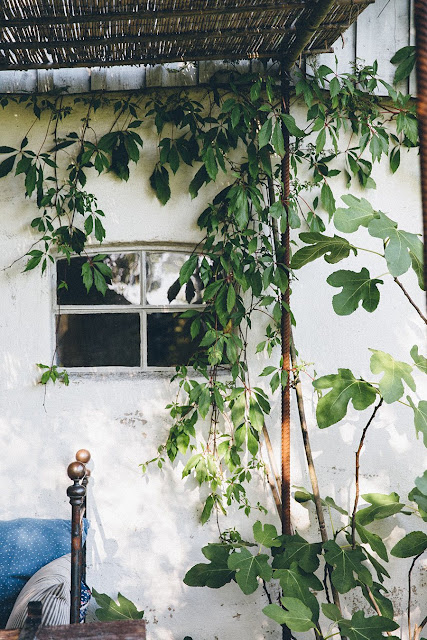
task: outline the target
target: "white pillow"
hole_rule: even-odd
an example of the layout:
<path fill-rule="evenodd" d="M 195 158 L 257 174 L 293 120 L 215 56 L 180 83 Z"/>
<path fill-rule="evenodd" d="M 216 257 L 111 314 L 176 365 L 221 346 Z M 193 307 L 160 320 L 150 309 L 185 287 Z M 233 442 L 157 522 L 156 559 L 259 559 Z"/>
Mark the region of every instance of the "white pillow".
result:
<path fill-rule="evenodd" d="M 32 576 L 21 591 L 15 603 L 5 629 L 13 629 L 22 628 L 27 617 L 28 602 L 33 601 L 42 601 L 42 626 L 66 625 L 70 623 L 70 611 L 71 597 L 70 593 L 71 571 L 71 554 L 67 554 L 44 566 Z"/>

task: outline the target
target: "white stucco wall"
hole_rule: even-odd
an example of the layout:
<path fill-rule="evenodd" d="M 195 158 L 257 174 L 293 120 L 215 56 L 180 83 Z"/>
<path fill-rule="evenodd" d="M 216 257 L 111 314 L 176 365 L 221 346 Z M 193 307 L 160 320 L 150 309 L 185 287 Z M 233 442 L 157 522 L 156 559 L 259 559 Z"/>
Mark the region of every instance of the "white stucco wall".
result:
<path fill-rule="evenodd" d="M 171 396 L 170 383 L 165 375 L 135 376 L 127 374 L 71 376 L 70 387 L 49 385 L 46 390 L 37 383 L 39 373 L 34 363 L 51 361 L 54 346 L 52 278 L 37 271 L 24 274 L 22 261 L 0 272 L 1 309 L 0 320 L 0 429 L 2 502 L 0 518 L 68 516 L 66 466 L 78 448 L 89 447 L 93 457 L 89 507 L 91 526 L 89 541 L 89 581 L 97 590 L 115 596 L 119 590 L 145 610 L 150 640 L 181 640 L 187 634 L 195 640 L 280 639 L 280 628 L 260 613 L 266 601 L 261 589 L 246 598 L 234 583 L 219 590 L 187 588 L 181 580 L 190 566 L 203 560 L 200 548 L 218 535 L 215 520 L 200 527 L 200 490 L 189 480 L 181 482 L 182 460 L 160 472 L 154 468 L 143 478 L 138 465 L 154 455 L 166 436 L 169 424 L 168 412 L 164 408 Z M 334 266 L 320 260 L 301 269 L 292 297 L 297 322 L 296 341 L 302 359 L 313 364 L 318 376 L 335 372 L 338 367 L 347 367 L 370 380 L 368 347 L 389 351 L 395 358 L 408 361 L 411 345 L 424 342 L 420 321 L 390 277 L 381 288 L 380 308 L 373 315 L 361 310 L 346 318 L 335 316 L 330 300 L 336 291 L 325 283 L 325 276 L 336 269 L 367 266 L 375 276 L 386 269 L 370 253 Z M 98 196 L 100 208 L 106 212 L 107 246 L 140 243 L 195 243 L 201 238 L 195 222 L 209 197 L 208 187 L 192 202 L 180 172 L 172 181 L 173 198 L 164 208 L 158 203 L 147 182 L 155 159 L 155 138 L 147 129 L 142 162 L 132 166 L 129 183 L 121 182 L 110 175 L 89 178 L 88 187 Z M 426 466 L 426 449 L 416 440 L 411 410 L 398 405 L 384 406 L 368 435 L 366 449 L 361 458 L 362 491 L 399 492 L 404 498 Z M 343 422 L 321 433 L 314 424 L 315 398 L 308 375 L 303 377 L 311 437 L 323 495 L 330 495 L 347 508 L 352 504 L 354 453 L 369 411 L 363 415 L 351 410 Z M 368 199 L 410 232 L 421 231 L 417 154 L 413 152 L 403 159 L 404 167 L 392 178 L 386 166 L 374 169 L 378 190 L 369 192 Z M 0 270 L 6 267 L 27 250 L 34 240 L 28 223 L 37 213 L 33 200 L 23 199 L 23 177 L 0 180 Z M 31 114 L 21 107 L 10 107 L 0 113 L 1 144 L 16 146 L 32 122 Z M 298 421 L 293 413 L 293 484 L 308 486 Z M 423 525 L 399 515 L 376 528 L 390 548 L 406 528 Z M 405 605 L 406 574 L 392 563 L 390 584 L 399 613 Z M 302 535 L 315 535 L 313 513 L 293 502 L 294 525 Z M 227 519 L 220 515 L 221 528 L 236 527 L 244 533 L 249 532 L 249 522 L 241 512 L 232 512 Z M 271 508 L 266 521 L 278 524 L 272 500 L 260 481 L 256 498 Z M 412 273 L 401 278 L 421 307 L 423 298 Z M 275 445 L 279 442 L 278 399 L 269 426 Z M 373 247 L 374 240 L 362 232 L 354 243 Z M 423 581 L 420 562 L 413 574 L 416 589 Z M 413 602 L 419 613 L 423 595 L 418 590 Z M 255 372 L 264 368 L 259 356 L 252 358 Z M 94 128 L 102 129 L 102 114 L 98 111 Z M 32 133 L 42 139 L 43 127 L 37 125 Z M 255 330 L 261 340 L 263 322 L 261 317 Z M 345 192 L 344 184 L 336 184 L 336 194 Z"/>

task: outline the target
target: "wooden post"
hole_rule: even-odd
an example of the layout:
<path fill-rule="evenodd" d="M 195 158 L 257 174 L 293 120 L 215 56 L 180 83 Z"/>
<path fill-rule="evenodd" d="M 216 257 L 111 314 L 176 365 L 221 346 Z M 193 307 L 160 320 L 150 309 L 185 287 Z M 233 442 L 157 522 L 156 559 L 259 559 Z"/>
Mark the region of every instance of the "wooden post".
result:
<path fill-rule="evenodd" d="M 80 482 L 85 476 L 85 465 L 78 461 L 75 461 L 68 466 L 67 472 L 70 479 L 73 480 L 73 485 L 67 488 L 67 496 L 69 497 L 72 508 L 71 529 L 71 600 L 70 623 L 74 624 L 79 622 L 81 592 L 82 566 L 82 540 L 81 519 L 82 509 L 86 492 L 85 488 Z"/>

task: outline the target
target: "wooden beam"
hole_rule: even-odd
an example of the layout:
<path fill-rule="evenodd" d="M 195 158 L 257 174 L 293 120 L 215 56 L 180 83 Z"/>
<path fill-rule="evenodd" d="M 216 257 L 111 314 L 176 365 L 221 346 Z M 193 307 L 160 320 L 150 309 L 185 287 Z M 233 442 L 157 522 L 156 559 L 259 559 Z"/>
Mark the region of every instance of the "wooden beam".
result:
<path fill-rule="evenodd" d="M 136 35 L 131 34 L 106 37 L 101 38 L 97 37 L 75 39 L 40 41 L 22 41 L 4 42 L 0 43 L 0 51 L 31 50 L 44 50 L 51 51 L 57 49 L 79 49 L 87 47 L 106 46 L 131 43 L 136 44 L 145 43 L 170 41 L 174 42 L 188 42 L 191 44 L 196 41 L 200 41 L 212 38 L 219 39 L 231 37 L 251 37 L 261 35 L 272 35 L 283 36 L 287 33 L 295 33 L 295 26 L 288 29 L 282 29 L 270 26 L 270 27 L 247 29 L 229 29 L 201 32 L 148 34 Z"/>
<path fill-rule="evenodd" d="M 26 18 L 0 18 L 0 27 L 32 27 L 92 23 L 114 22 L 134 20 L 152 19 L 156 20 L 204 15 L 220 15 L 254 13 L 260 13 L 272 10 L 279 12 L 287 9 L 304 8 L 310 5 L 310 0 L 289 0 L 285 2 L 266 2 L 255 5 L 207 7 L 202 10 L 183 9 L 167 10 L 146 10 L 84 14 L 66 15 L 53 15 L 33 16 Z M 336 0 L 335 4 L 340 6 L 353 5 L 368 5 L 376 0 Z"/>
<path fill-rule="evenodd" d="M 165 19 L 198 16 L 255 13 L 260 13 L 272 10 L 279 12 L 287 9 L 304 8 L 311 3 L 306 0 L 294 0 L 285 2 L 265 2 L 255 5 L 231 6 L 207 7 L 202 10 L 187 9 L 161 10 L 143 10 L 133 11 L 97 13 L 76 15 L 34 16 L 27 18 L 0 19 L 0 27 L 52 26 L 56 25 L 111 22 L 150 19 Z"/>
<path fill-rule="evenodd" d="M 9 71 L 42 69 L 79 68 L 124 66 L 134 65 L 133 66 L 163 64 L 181 62 L 191 62 L 215 60 L 252 60 L 265 59 L 280 60 L 283 56 L 283 51 L 271 50 L 260 53 L 237 53 L 234 51 L 222 51 L 215 55 L 198 56 L 194 53 L 190 53 L 189 57 L 185 56 L 164 56 L 119 60 L 111 60 L 111 61 L 99 59 L 73 61 L 69 60 L 60 63 L 56 62 L 52 63 L 36 63 L 30 62 L 27 64 L 19 63 L 5 64 L 0 63 L 0 71 L 11 70 Z M 329 48 L 320 49 L 306 50 L 300 55 L 311 55 L 323 53 L 333 53 L 333 49 Z"/>

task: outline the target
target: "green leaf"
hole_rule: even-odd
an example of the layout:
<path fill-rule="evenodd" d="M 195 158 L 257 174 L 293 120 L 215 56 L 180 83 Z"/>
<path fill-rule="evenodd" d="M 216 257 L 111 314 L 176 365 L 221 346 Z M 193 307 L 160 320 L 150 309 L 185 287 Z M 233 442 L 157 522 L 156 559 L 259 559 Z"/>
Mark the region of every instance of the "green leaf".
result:
<path fill-rule="evenodd" d="M 335 312 L 339 315 L 348 315 L 357 310 L 361 301 L 362 307 L 369 312 L 373 312 L 378 306 L 380 297 L 380 293 L 377 285 L 384 282 L 379 279 L 371 279 L 369 272 L 365 267 L 359 273 L 347 270 L 341 270 L 333 273 L 327 279 L 328 284 L 334 287 L 343 287 L 341 292 L 333 297 L 333 307 Z"/>
<path fill-rule="evenodd" d="M 274 149 L 279 156 L 283 158 L 285 154 L 284 140 L 283 135 L 281 128 L 280 122 L 277 120 L 273 131 L 272 140 L 272 144 Z"/>
<path fill-rule="evenodd" d="M 204 524 L 208 521 L 212 512 L 215 502 L 213 495 L 209 495 L 205 503 L 201 516 L 201 523 Z"/>
<path fill-rule="evenodd" d="M 264 424 L 264 413 L 259 405 L 252 396 L 249 403 L 249 418 L 251 425 L 258 431 L 262 431 Z"/>
<path fill-rule="evenodd" d="M 228 287 L 227 296 L 227 309 L 228 313 L 232 312 L 235 305 L 236 299 L 236 294 L 235 289 L 232 283 L 230 283 Z"/>
<path fill-rule="evenodd" d="M 323 591 L 323 585 L 314 574 L 304 572 L 296 563 L 293 563 L 289 569 L 279 569 L 274 571 L 273 579 L 279 579 L 282 590 L 286 596 L 296 598 L 305 604 L 311 610 L 313 620 L 317 622 L 319 615 L 319 604 L 317 598 L 310 590 Z"/>
<path fill-rule="evenodd" d="M 282 121 L 283 121 L 288 131 L 291 136 L 300 137 L 305 137 L 305 132 L 300 129 L 296 124 L 295 119 L 292 115 L 288 114 L 281 114 Z"/>
<path fill-rule="evenodd" d="M 377 216 L 368 224 L 368 231 L 371 236 L 380 238 L 388 241 L 386 248 L 384 253 L 390 273 L 395 277 L 404 274 L 411 266 L 412 260 L 410 252 L 415 255 L 419 255 L 422 245 L 421 241 L 417 235 L 409 232 L 402 231 L 397 228 L 397 224 L 380 211 Z"/>
<path fill-rule="evenodd" d="M 398 50 L 396 53 L 391 59 L 392 64 L 398 64 L 398 66 L 395 73 L 393 83 L 397 84 L 408 77 L 411 73 L 415 65 L 416 59 L 415 50 L 415 46 L 409 45 Z"/>
<path fill-rule="evenodd" d="M 150 178 L 150 184 L 153 189 L 154 190 L 159 201 L 164 205 L 167 203 L 170 198 L 171 194 L 169 183 L 169 174 L 166 168 L 157 164 Z"/>
<path fill-rule="evenodd" d="M 236 572 L 235 577 L 236 581 L 244 594 L 248 595 L 254 592 L 258 587 L 258 576 L 267 581 L 271 580 L 272 576 L 272 569 L 268 562 L 269 557 L 265 554 L 260 554 L 255 556 L 250 553 L 247 548 L 243 547 L 239 552 L 236 551 L 231 554 L 228 560 L 228 565 L 229 569 Z"/>
<path fill-rule="evenodd" d="M 275 604 L 268 605 L 263 609 L 263 613 L 277 622 L 282 625 L 286 625 L 290 630 L 297 632 L 304 632 L 316 627 L 312 620 L 313 615 L 310 609 L 302 602 L 296 598 L 288 597 L 283 597 L 281 600 L 282 604 L 289 610 L 285 611 L 282 608 Z"/>
<path fill-rule="evenodd" d="M 247 226 L 249 219 L 249 209 L 248 200 L 246 192 L 243 188 L 240 188 L 236 198 L 235 199 L 232 208 L 235 218 L 237 224 L 239 229 L 243 229 Z"/>
<path fill-rule="evenodd" d="M 277 569 L 288 569 L 295 561 L 306 573 L 312 573 L 317 570 L 319 564 L 319 560 L 318 556 L 321 552 L 322 547 L 321 543 L 309 543 L 297 533 L 293 535 L 283 535 L 279 538 L 284 547 L 284 551 L 276 555 L 273 562 L 273 567 Z"/>
<path fill-rule="evenodd" d="M 364 410 L 374 402 L 376 397 L 376 389 L 371 385 L 363 380 L 355 378 L 352 372 L 348 369 L 338 369 L 338 373 L 329 375 L 323 376 L 313 381 L 313 385 L 317 390 L 332 389 L 328 393 L 319 399 L 316 412 L 317 421 L 320 428 L 326 428 L 338 422 L 345 417 L 348 409 L 348 405 L 351 399 L 354 408 L 359 411 Z"/>
<path fill-rule="evenodd" d="M 272 119 L 268 118 L 262 126 L 259 132 L 259 149 L 260 149 L 269 144 L 271 138 L 272 132 Z"/>
<path fill-rule="evenodd" d="M 366 618 L 364 611 L 357 611 L 353 616 L 351 621 L 346 620 L 339 623 L 340 629 L 343 635 L 347 636 L 351 640 L 384 640 L 383 632 L 392 631 L 396 630 L 398 628 L 398 624 L 391 620 L 383 616 L 374 616 Z"/>
<path fill-rule="evenodd" d="M 120 593 L 118 595 L 118 603 L 105 594 L 100 594 L 94 588 L 92 591 L 93 595 L 99 607 L 95 612 L 96 616 L 100 621 L 127 620 L 133 620 L 142 619 L 144 616 L 144 611 L 138 611 L 137 607 Z"/>
<path fill-rule="evenodd" d="M 422 476 L 416 478 L 415 483 L 416 486 L 420 492 L 427 496 L 427 469 Z"/>
<path fill-rule="evenodd" d="M 401 558 L 416 556 L 424 552 L 427 548 L 427 533 L 420 531 L 413 531 L 400 540 L 390 551 L 391 555 Z"/>
<path fill-rule="evenodd" d="M 427 401 L 423 400 L 419 402 L 418 407 L 414 404 L 410 396 L 407 396 L 407 399 L 410 405 L 414 412 L 414 421 L 417 437 L 419 433 L 422 433 L 425 448 L 427 446 Z"/>
<path fill-rule="evenodd" d="M 179 282 L 181 286 L 189 281 L 195 270 L 197 266 L 198 259 L 198 255 L 194 254 L 183 264 L 180 270 L 179 275 Z"/>
<path fill-rule="evenodd" d="M 372 355 L 370 361 L 370 368 L 373 374 L 385 373 L 379 383 L 379 390 L 386 403 L 390 404 L 400 399 L 404 392 L 403 380 L 414 392 L 416 388 L 415 383 L 411 374 L 413 368 L 404 362 L 396 361 L 391 355 L 381 351 L 370 349 Z"/>
<path fill-rule="evenodd" d="M 107 284 L 105 278 L 96 267 L 93 270 L 93 276 L 95 287 L 104 297 L 107 290 Z"/>
<path fill-rule="evenodd" d="M 81 272 L 84 285 L 86 289 L 87 293 L 89 293 L 93 283 L 93 272 L 91 266 L 89 262 L 85 262 L 82 266 Z"/>
<path fill-rule="evenodd" d="M 18 150 L 8 146 L 0 146 L 0 154 L 7 154 L 12 153 L 17 151 Z"/>
<path fill-rule="evenodd" d="M 203 157 L 204 163 L 208 174 L 211 180 L 215 181 L 218 171 L 218 167 L 214 152 L 213 146 L 209 146 L 206 151 Z"/>
<path fill-rule="evenodd" d="M 316 153 L 319 154 L 323 149 L 325 145 L 326 141 L 326 128 L 322 127 L 316 139 Z"/>
<path fill-rule="evenodd" d="M 339 622 L 339 621 L 343 620 L 342 614 L 339 609 L 335 604 L 330 604 L 322 603 L 321 605 L 323 614 L 329 619 L 335 622 Z"/>
<path fill-rule="evenodd" d="M 410 354 L 417 368 L 424 373 L 427 373 L 427 358 L 426 358 L 422 355 L 418 353 L 418 347 L 419 346 L 415 345 L 411 348 Z"/>
<path fill-rule="evenodd" d="M 324 208 L 326 210 L 330 217 L 334 214 L 336 207 L 335 199 L 333 195 L 332 191 L 328 184 L 324 182 L 321 189 L 321 201 Z"/>
<path fill-rule="evenodd" d="M 258 521 L 253 525 L 253 532 L 255 541 L 259 543 L 260 545 L 268 548 L 277 547 L 281 547 L 281 542 L 277 539 L 278 535 L 275 525 L 265 524 L 263 528 L 262 522 Z"/>
<path fill-rule="evenodd" d="M 347 209 L 341 208 L 337 208 L 334 215 L 334 226 L 340 231 L 346 233 L 352 233 L 358 230 L 360 226 L 367 227 L 370 222 L 374 219 L 375 212 L 369 202 L 363 198 L 357 198 L 351 195 L 345 195 L 340 198 L 348 205 Z"/>
<path fill-rule="evenodd" d="M 333 583 L 339 593 L 346 593 L 357 586 L 357 582 L 355 576 L 363 583 L 369 586 L 372 585 L 372 577 L 367 567 L 361 563 L 366 559 L 360 548 L 352 549 L 341 548 L 334 540 L 328 540 L 323 546 L 325 550 L 325 559 L 328 564 L 334 568 L 331 575 Z"/>
<path fill-rule="evenodd" d="M 0 178 L 1 178 L 7 175 L 12 170 L 15 161 L 16 155 L 13 155 L 8 158 L 2 162 L 0 164 Z"/>
<path fill-rule="evenodd" d="M 372 550 L 379 555 L 380 558 L 386 562 L 388 562 L 388 556 L 386 548 L 381 538 L 376 534 L 371 532 L 356 521 L 356 528 L 362 542 L 369 544 Z"/>
<path fill-rule="evenodd" d="M 296 251 L 292 259 L 291 263 L 292 269 L 298 269 L 307 264 L 323 256 L 328 263 L 336 263 L 349 256 L 352 250 L 356 256 L 357 251 L 346 239 L 338 236 L 330 237 L 317 232 L 305 232 L 300 234 L 300 239 L 308 245 Z"/>
<path fill-rule="evenodd" d="M 209 544 L 202 548 L 202 552 L 206 558 L 210 561 L 209 564 L 203 563 L 198 564 L 192 567 L 186 574 L 183 581 L 188 586 L 197 586 L 201 587 L 205 586 L 216 589 L 221 587 L 230 582 L 234 578 L 235 572 L 229 569 L 227 562 L 230 553 L 229 548 L 219 544 Z"/>
<path fill-rule="evenodd" d="M 356 522 L 361 525 L 364 526 L 369 524 L 376 520 L 384 519 L 400 512 L 404 506 L 404 504 L 399 502 L 399 497 L 397 493 L 393 492 L 390 494 L 383 494 L 375 493 L 362 495 L 363 498 L 372 505 L 361 509 L 356 513 Z"/>

